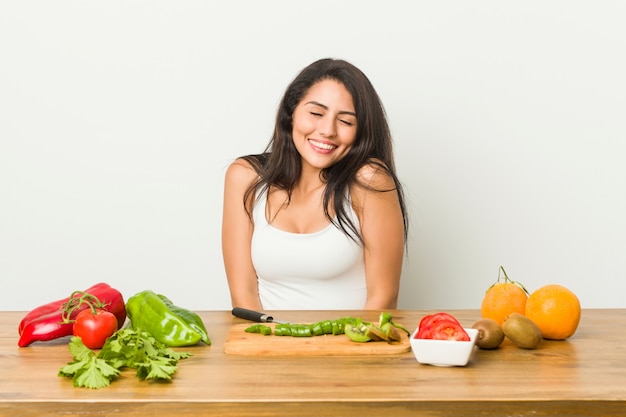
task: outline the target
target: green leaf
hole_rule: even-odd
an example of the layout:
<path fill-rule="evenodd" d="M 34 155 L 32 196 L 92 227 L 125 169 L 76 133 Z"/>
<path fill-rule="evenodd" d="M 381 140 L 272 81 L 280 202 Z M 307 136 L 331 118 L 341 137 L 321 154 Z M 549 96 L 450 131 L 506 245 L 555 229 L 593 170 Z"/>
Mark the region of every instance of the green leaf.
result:
<path fill-rule="evenodd" d="M 94 389 L 99 389 L 108 386 L 113 378 L 119 376 L 119 371 L 109 365 L 104 361 L 95 357 L 93 357 L 87 366 L 84 367 L 74 375 L 73 381 L 74 387 L 84 387 Z"/>
<path fill-rule="evenodd" d="M 89 359 L 96 354 L 84 345 L 81 338 L 76 336 L 73 336 L 70 341 L 69 346 L 69 351 L 73 356 L 75 360 L 80 361 L 84 360 Z"/>
<path fill-rule="evenodd" d="M 64 376 L 71 377 L 89 364 L 90 359 L 86 359 L 84 360 L 71 362 L 66 365 L 59 370 L 59 376 Z"/>
<path fill-rule="evenodd" d="M 177 365 L 167 365 L 154 362 L 150 364 L 148 376 L 147 374 L 146 379 L 160 379 L 167 380 L 171 379 L 177 368 Z"/>
<path fill-rule="evenodd" d="M 176 360 L 184 359 L 193 356 L 191 353 L 187 352 L 177 352 L 170 348 L 166 348 L 161 350 L 161 354 L 166 357 Z"/>
<path fill-rule="evenodd" d="M 142 380 L 147 379 L 170 380 L 177 369 L 176 365 L 171 363 L 167 360 L 162 358 L 151 358 L 148 362 L 141 364 L 137 367 L 137 377 Z"/>
<path fill-rule="evenodd" d="M 93 363 L 100 373 L 107 378 L 112 379 L 120 375 L 120 371 L 115 367 L 110 365 L 108 362 L 98 358 L 94 358 Z"/>

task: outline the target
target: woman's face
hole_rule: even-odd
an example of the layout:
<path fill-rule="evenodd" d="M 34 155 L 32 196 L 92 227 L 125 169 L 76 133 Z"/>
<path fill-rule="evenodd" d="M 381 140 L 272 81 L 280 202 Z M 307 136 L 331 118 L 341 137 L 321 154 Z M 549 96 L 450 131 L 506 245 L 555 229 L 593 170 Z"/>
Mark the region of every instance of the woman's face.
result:
<path fill-rule="evenodd" d="M 303 166 L 308 165 L 317 169 L 327 168 L 343 158 L 351 148 L 355 141 L 357 128 L 357 121 L 352 97 L 343 84 L 335 80 L 327 79 L 314 84 L 308 91 L 296 107 L 293 114 L 293 141 L 302 159 Z"/>

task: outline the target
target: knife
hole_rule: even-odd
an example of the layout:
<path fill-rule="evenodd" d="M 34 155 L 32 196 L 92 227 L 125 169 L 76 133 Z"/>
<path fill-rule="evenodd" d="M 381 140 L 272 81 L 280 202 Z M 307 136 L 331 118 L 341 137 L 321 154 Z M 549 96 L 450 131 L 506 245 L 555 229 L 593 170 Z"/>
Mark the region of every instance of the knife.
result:
<path fill-rule="evenodd" d="M 238 307 L 232 308 L 232 314 L 237 317 L 244 319 L 249 320 L 256 322 L 286 323 L 286 322 L 274 319 L 274 317 L 270 315 L 260 312 Z"/>

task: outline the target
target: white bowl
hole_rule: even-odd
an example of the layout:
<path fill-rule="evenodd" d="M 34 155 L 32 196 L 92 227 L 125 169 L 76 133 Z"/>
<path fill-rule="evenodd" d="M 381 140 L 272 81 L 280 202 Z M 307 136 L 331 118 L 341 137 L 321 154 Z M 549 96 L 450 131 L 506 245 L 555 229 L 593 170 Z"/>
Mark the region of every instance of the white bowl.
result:
<path fill-rule="evenodd" d="M 410 341 L 413 353 L 419 363 L 440 366 L 465 366 L 469 361 L 474 349 L 476 338 L 479 330 L 471 328 L 464 328 L 470 337 L 470 341 L 432 340 L 434 339 L 415 339 L 418 329 L 411 335 Z"/>

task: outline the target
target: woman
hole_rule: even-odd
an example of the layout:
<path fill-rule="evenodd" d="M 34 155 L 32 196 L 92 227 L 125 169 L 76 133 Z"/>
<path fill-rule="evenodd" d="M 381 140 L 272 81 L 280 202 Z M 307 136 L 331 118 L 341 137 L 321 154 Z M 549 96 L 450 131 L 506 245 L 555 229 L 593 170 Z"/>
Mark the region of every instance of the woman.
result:
<path fill-rule="evenodd" d="M 391 136 L 383 107 L 377 94 L 367 77 L 356 67 L 344 60 L 322 59 L 304 68 L 288 87 L 279 106 L 274 133 L 264 153 L 240 157 L 228 167 L 225 178 L 222 242 L 224 262 L 233 306 L 257 310 L 294 309 L 396 309 L 407 231 L 407 221 L 402 189 L 395 173 Z"/>

